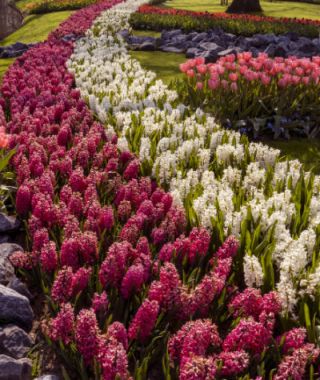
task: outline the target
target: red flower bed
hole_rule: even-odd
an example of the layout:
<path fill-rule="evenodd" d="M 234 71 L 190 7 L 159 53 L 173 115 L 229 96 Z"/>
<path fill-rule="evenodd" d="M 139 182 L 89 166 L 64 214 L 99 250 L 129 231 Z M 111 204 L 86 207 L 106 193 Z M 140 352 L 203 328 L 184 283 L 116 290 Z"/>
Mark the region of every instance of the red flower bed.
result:
<path fill-rule="evenodd" d="M 200 17 L 211 18 L 237 20 L 260 22 L 287 23 L 293 23 L 307 25 L 312 25 L 320 28 L 320 21 L 308 19 L 286 18 L 285 17 L 281 18 L 269 17 L 253 15 L 245 14 L 230 14 L 222 12 L 199 12 L 166 8 L 148 5 L 144 5 L 139 8 L 138 12 L 144 14 L 156 14 L 163 15 Z"/>

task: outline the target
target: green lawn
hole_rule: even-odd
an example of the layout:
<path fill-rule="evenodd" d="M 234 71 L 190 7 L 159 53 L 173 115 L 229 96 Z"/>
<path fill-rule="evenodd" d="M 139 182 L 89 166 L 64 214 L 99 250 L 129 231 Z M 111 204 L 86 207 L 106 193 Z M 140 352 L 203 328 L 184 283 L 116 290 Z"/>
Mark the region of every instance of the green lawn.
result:
<path fill-rule="evenodd" d="M 184 54 L 167 53 L 163 52 L 157 52 L 131 51 L 131 56 L 139 61 L 144 68 L 151 71 L 155 72 L 164 83 L 169 84 L 173 80 L 181 75 L 179 68 L 179 64 L 186 61 Z"/>
<path fill-rule="evenodd" d="M 50 32 L 58 27 L 59 24 L 66 19 L 67 19 L 72 12 L 70 11 L 63 11 L 40 15 L 30 15 L 25 18 L 23 26 L 15 32 L 10 35 L 4 39 L 0 41 L 0 46 L 5 46 L 13 44 L 16 42 L 25 42 L 23 43 L 39 42 L 45 40 Z M 0 59 L 0 83 L 2 77 L 10 64 L 15 60 L 13 59 Z"/>
<path fill-rule="evenodd" d="M 12 63 L 13 63 L 15 59 L 0 59 L 0 82 L 2 77 L 3 76 L 7 69 L 11 64 Z"/>
<path fill-rule="evenodd" d="M 307 170 L 313 169 L 316 174 L 320 174 L 320 141 L 319 137 L 316 139 L 311 140 L 305 139 L 294 139 L 287 141 L 271 141 L 267 142 L 268 145 L 281 150 L 282 154 L 286 156 L 291 159 L 298 159 L 303 162 Z"/>
<path fill-rule="evenodd" d="M 57 12 L 39 15 L 30 15 L 25 18 L 23 26 L 0 42 L 0 46 L 10 45 L 18 41 L 26 43 L 39 42 L 45 40 L 50 32 L 56 28 L 63 21 L 71 15 L 72 11 L 65 11 L 61 12 Z"/>
<path fill-rule="evenodd" d="M 264 0 L 259 0 L 262 6 L 264 11 L 264 15 L 268 16 L 279 17 L 294 17 L 299 18 L 320 19 L 320 4 L 312 4 L 300 2 L 288 2 L 284 1 L 276 2 L 272 2 Z M 166 6 L 179 9 L 183 9 L 195 11 L 224 12 L 226 9 L 226 7 L 220 5 L 220 0 L 195 0 L 169 0 L 163 4 Z M 231 0 L 228 1 L 231 3 Z"/>

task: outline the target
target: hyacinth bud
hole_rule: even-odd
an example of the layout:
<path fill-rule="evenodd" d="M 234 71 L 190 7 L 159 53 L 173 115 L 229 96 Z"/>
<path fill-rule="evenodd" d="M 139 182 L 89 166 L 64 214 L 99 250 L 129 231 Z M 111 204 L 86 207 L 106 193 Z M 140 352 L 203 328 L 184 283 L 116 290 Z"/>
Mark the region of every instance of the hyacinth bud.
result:
<path fill-rule="evenodd" d="M 135 159 L 130 162 L 125 170 L 123 175 L 126 180 L 129 180 L 137 178 L 140 167 L 140 165 L 139 160 Z"/>
<path fill-rule="evenodd" d="M 76 319 L 75 336 L 75 340 L 79 351 L 82 355 L 86 364 L 89 364 L 98 353 L 99 337 L 99 330 L 96 317 L 94 310 L 90 309 L 82 309 Z"/>
<path fill-rule="evenodd" d="M 129 339 L 136 339 L 144 343 L 149 337 L 155 325 L 159 312 L 159 306 L 158 302 L 154 301 L 150 301 L 146 299 L 139 308 L 136 314 L 130 324 L 128 331 L 128 335 Z"/>
<path fill-rule="evenodd" d="M 42 267 L 44 271 L 50 272 L 54 271 L 57 267 L 58 262 L 58 258 L 56 250 L 56 246 L 54 242 L 51 241 L 42 247 L 40 257 L 40 262 Z"/>
<path fill-rule="evenodd" d="M 17 213 L 21 215 L 25 215 L 30 211 L 31 205 L 31 192 L 29 186 L 23 185 L 19 187 L 19 188 L 16 195 L 16 207 Z"/>
<path fill-rule="evenodd" d="M 66 345 L 70 343 L 73 339 L 74 329 L 74 310 L 70 303 L 62 304 L 59 312 L 55 318 L 51 319 L 47 333 L 52 340 L 56 341 L 60 340 Z"/>

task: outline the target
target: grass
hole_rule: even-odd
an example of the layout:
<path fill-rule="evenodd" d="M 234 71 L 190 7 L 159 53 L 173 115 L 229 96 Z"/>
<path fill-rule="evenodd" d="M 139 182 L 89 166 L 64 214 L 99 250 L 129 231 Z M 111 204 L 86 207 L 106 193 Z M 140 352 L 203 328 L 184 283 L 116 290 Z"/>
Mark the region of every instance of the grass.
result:
<path fill-rule="evenodd" d="M 35 5 L 34 4 L 43 2 L 43 0 L 20 0 L 15 3 L 18 8 L 23 12 L 27 11 L 31 5 Z"/>
<path fill-rule="evenodd" d="M 28 43 L 44 41 L 52 30 L 56 29 L 60 23 L 69 17 L 72 12 L 70 11 L 63 11 L 40 15 L 31 15 L 26 17 L 23 26 L 19 29 L 4 39 L 0 41 L 0 46 L 5 46 L 13 44 L 18 41 L 21 42 Z M 14 59 L 0 59 L 0 83 L 3 76 L 10 64 L 14 62 Z"/>
<path fill-rule="evenodd" d="M 264 0 L 260 0 L 265 16 L 282 17 L 303 18 L 316 19 L 320 19 L 320 4 L 314 4 L 299 2 L 278 1 L 274 2 Z M 165 6 L 173 8 L 190 10 L 193 11 L 224 12 L 227 7 L 225 6 L 221 6 L 219 0 L 196 0 L 198 1 L 190 0 L 169 0 L 164 3 Z M 231 0 L 229 0 L 229 4 L 231 4 Z"/>
<path fill-rule="evenodd" d="M 270 146 L 281 150 L 281 153 L 291 159 L 298 159 L 304 163 L 306 169 L 309 170 L 313 169 L 316 174 L 320 174 L 320 139 L 315 139 L 311 140 L 305 139 L 294 139 L 287 141 L 273 141 L 263 142 Z"/>
<path fill-rule="evenodd" d="M 132 34 L 135 36 L 147 36 L 151 37 L 158 38 L 161 36 L 161 33 L 156 31 L 150 31 L 138 30 L 134 30 Z"/>
<path fill-rule="evenodd" d="M 180 54 L 161 52 L 156 51 L 154 52 L 135 51 L 131 51 L 131 56 L 139 61 L 143 68 L 147 70 L 154 71 L 163 82 L 170 85 L 170 82 L 182 75 L 179 69 L 179 64 L 186 61 L 184 54 Z"/>
<path fill-rule="evenodd" d="M 18 41 L 21 42 L 28 43 L 44 41 L 52 30 L 56 29 L 59 24 L 67 18 L 69 17 L 72 12 L 70 11 L 63 11 L 40 15 L 31 15 L 26 17 L 24 23 L 21 28 L 16 31 L 4 39 L 0 41 L 0 46 L 4 46 L 13 44 Z"/>
<path fill-rule="evenodd" d="M 1 83 L 1 79 L 4 74 L 8 68 L 14 61 L 15 59 L 13 58 L 11 59 L 0 59 L 0 81 Z"/>

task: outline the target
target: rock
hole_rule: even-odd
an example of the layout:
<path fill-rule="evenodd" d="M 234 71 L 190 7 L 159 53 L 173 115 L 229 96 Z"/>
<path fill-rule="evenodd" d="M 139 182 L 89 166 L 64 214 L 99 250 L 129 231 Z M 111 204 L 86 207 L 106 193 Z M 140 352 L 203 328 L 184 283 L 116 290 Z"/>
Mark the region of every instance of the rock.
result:
<path fill-rule="evenodd" d="M 16 359 L 20 359 L 26 356 L 31 347 L 33 342 L 29 336 L 25 331 L 18 327 L 14 325 L 7 325 L 0 328 L 0 352 L 4 354 L 8 355 Z"/>
<path fill-rule="evenodd" d="M 287 37 L 292 41 L 297 42 L 299 38 L 299 35 L 297 33 L 293 32 L 286 32 L 288 33 L 283 34 Z"/>
<path fill-rule="evenodd" d="M 316 47 L 311 40 L 305 38 L 301 38 L 297 43 L 297 48 L 300 52 L 305 53 L 311 53 L 311 54 L 315 51 Z"/>
<path fill-rule="evenodd" d="M 174 30 L 162 31 L 161 35 L 161 39 L 168 40 L 168 39 L 172 39 L 174 37 L 182 34 L 182 30 L 178 29 L 176 30 Z"/>
<path fill-rule="evenodd" d="M 172 40 L 173 43 L 185 43 L 183 42 L 187 41 L 187 35 L 185 34 L 180 34 L 182 35 L 175 36 Z"/>
<path fill-rule="evenodd" d="M 287 57 L 288 55 L 288 49 L 287 45 L 283 42 L 280 43 L 280 44 L 276 46 L 274 54 L 275 57 Z"/>
<path fill-rule="evenodd" d="M 227 55 L 236 54 L 242 51 L 242 49 L 238 47 L 231 47 L 218 53 L 218 57 L 222 57 Z"/>
<path fill-rule="evenodd" d="M 3 233 L 10 232 L 18 230 L 20 226 L 20 222 L 13 216 L 9 216 L 2 213 L 0 213 L 0 233 Z"/>
<path fill-rule="evenodd" d="M 14 290 L 6 287 L 0 284 L 0 320 L 6 323 L 15 323 L 30 332 L 32 325 L 33 318 L 34 316 L 28 298 L 20 294 Z"/>
<path fill-rule="evenodd" d="M 117 33 L 124 38 L 125 38 L 129 37 L 130 33 L 128 29 L 123 29 L 125 30 L 121 30 L 120 32 Z"/>
<path fill-rule="evenodd" d="M 186 53 L 186 58 L 193 58 L 200 55 L 198 54 L 201 54 L 201 50 L 200 50 L 196 48 L 189 48 Z"/>
<path fill-rule="evenodd" d="M 14 268 L 7 257 L 0 257 L 0 284 L 5 285 L 7 285 L 14 276 Z"/>
<path fill-rule="evenodd" d="M 187 40 L 192 41 L 192 39 L 198 35 L 198 33 L 196 32 L 191 32 L 186 35 L 187 36 Z"/>
<path fill-rule="evenodd" d="M 275 44 L 271 44 L 263 51 L 271 57 L 274 57 L 275 56 L 276 46 Z"/>
<path fill-rule="evenodd" d="M 206 36 L 208 36 L 206 32 L 201 32 L 203 33 L 198 33 L 197 36 L 195 36 L 192 40 L 192 42 L 196 42 L 198 43 L 202 41 L 208 37 Z"/>
<path fill-rule="evenodd" d="M 74 41 L 78 39 L 80 37 L 74 34 L 68 34 L 62 37 L 63 42 L 64 41 Z"/>
<path fill-rule="evenodd" d="M 20 294 L 26 297 L 30 300 L 33 298 L 26 285 L 22 282 L 16 277 L 14 276 L 7 285 L 9 288 L 14 290 Z"/>
<path fill-rule="evenodd" d="M 0 380 L 30 380 L 31 378 L 32 364 L 30 359 L 25 358 L 17 360 L 8 356 L 4 355 L 0 355 Z"/>
<path fill-rule="evenodd" d="M 176 53 L 184 53 L 185 51 L 185 49 L 184 48 L 180 48 L 172 46 L 163 46 L 162 45 L 161 50 L 165 52 Z"/>
<path fill-rule="evenodd" d="M 0 238 L 0 244 L 9 242 L 10 238 L 9 235 L 1 235 Z"/>
<path fill-rule="evenodd" d="M 16 251 L 20 251 L 22 252 L 24 251 L 22 247 L 20 245 L 12 243 L 4 243 L 0 244 L 0 257 L 4 257 L 6 258 Z"/>
<path fill-rule="evenodd" d="M 48 375 L 43 375 L 34 379 L 35 380 L 60 380 L 60 377 L 56 375 L 52 374 L 46 374 Z"/>
<path fill-rule="evenodd" d="M 213 52 L 209 51 L 202 51 L 201 53 L 196 56 L 200 56 L 204 58 L 205 58 L 205 62 L 208 63 L 215 63 L 218 58 L 218 52 L 214 51 Z"/>
<path fill-rule="evenodd" d="M 139 50 L 148 51 L 154 51 L 156 49 L 156 45 L 155 40 L 153 41 L 146 41 L 142 43 L 139 47 Z"/>
<path fill-rule="evenodd" d="M 257 35 L 255 37 L 251 39 L 251 40 L 249 43 L 251 44 L 249 45 L 257 48 L 265 48 L 268 43 L 264 38 L 263 36 Z M 247 40 L 249 40 L 248 38 Z"/>
<path fill-rule="evenodd" d="M 222 48 L 215 43 L 213 42 L 203 42 L 199 44 L 199 47 L 204 50 L 207 51 L 212 51 L 221 50 L 219 51 L 223 50 Z"/>

